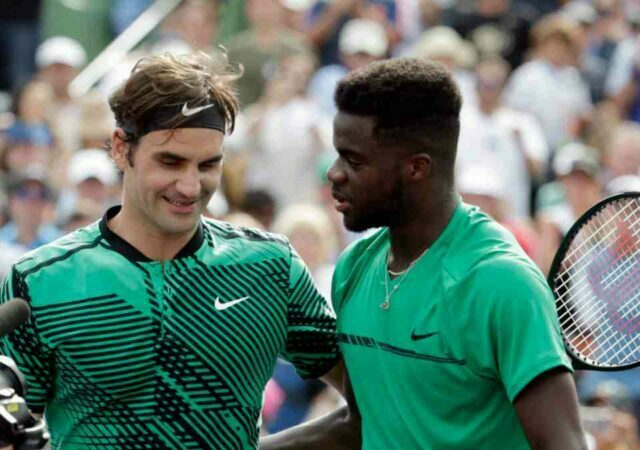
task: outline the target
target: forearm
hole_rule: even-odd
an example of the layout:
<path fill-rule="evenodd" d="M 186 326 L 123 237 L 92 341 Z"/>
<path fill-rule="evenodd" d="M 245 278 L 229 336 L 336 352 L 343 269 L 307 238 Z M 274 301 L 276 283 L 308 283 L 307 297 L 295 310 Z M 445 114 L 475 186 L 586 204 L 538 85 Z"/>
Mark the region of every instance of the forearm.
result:
<path fill-rule="evenodd" d="M 317 419 L 264 438 L 260 440 L 260 450 L 357 450 L 361 449 L 360 424 L 360 418 L 350 412 L 346 406 Z"/>

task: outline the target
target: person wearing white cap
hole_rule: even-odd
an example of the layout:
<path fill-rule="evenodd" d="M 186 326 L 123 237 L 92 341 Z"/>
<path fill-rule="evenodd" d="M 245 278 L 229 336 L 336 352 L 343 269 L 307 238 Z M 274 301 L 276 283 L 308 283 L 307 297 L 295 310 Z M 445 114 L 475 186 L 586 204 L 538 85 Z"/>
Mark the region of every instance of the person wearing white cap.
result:
<path fill-rule="evenodd" d="M 339 50 L 342 63 L 325 66 L 319 69 L 311 80 L 309 87 L 309 95 L 315 99 L 326 113 L 334 116 L 336 109 L 333 100 L 333 93 L 338 82 L 342 78 L 349 72 L 377 60 L 383 59 L 387 56 L 389 48 L 389 41 L 384 27 L 378 22 L 368 19 L 356 18 L 346 23 L 339 35 Z"/>
<path fill-rule="evenodd" d="M 78 203 L 86 200 L 99 205 L 101 210 L 114 205 L 117 201 L 117 188 L 119 181 L 117 170 L 105 151 L 100 149 L 84 149 L 73 154 L 68 162 L 67 173 L 68 188 L 61 193 L 57 207 L 58 222 L 62 223 L 66 221 Z"/>
<path fill-rule="evenodd" d="M 63 36 L 56 36 L 46 40 L 38 47 L 35 57 L 36 65 L 39 71 L 39 78 L 43 79 L 51 84 L 58 99 L 68 99 L 69 95 L 67 90 L 68 85 L 82 67 L 85 65 L 87 58 L 85 50 L 79 42 L 71 38 Z"/>
<path fill-rule="evenodd" d="M 80 108 L 69 95 L 68 88 L 70 83 L 87 61 L 87 56 L 85 50 L 79 42 L 71 38 L 63 36 L 55 36 L 46 40 L 38 47 L 36 54 L 37 78 L 50 84 L 54 92 L 55 100 L 51 115 L 53 119 L 52 127 L 55 135 L 59 136 L 59 142 L 64 150 L 73 151 L 79 148 L 79 132 Z"/>

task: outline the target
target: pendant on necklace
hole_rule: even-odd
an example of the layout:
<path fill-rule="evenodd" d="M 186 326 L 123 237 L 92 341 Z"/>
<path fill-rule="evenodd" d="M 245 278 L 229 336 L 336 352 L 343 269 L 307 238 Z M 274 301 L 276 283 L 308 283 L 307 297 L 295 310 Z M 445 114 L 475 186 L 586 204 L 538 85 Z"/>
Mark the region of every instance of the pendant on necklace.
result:
<path fill-rule="evenodd" d="M 387 297 L 384 302 L 379 305 L 381 309 L 386 310 L 388 310 L 390 306 L 389 300 Z"/>

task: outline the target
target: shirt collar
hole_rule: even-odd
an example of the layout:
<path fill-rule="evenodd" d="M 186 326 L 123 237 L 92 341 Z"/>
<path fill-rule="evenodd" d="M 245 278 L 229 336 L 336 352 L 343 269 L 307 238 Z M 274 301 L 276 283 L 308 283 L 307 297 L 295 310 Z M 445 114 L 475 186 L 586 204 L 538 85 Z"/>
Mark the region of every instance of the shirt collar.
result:
<path fill-rule="evenodd" d="M 106 211 L 99 223 L 99 228 L 101 233 L 114 250 L 121 254 L 133 262 L 154 262 L 149 258 L 109 228 L 107 222 L 112 219 L 120 212 L 122 206 L 118 205 L 110 208 Z M 202 221 L 199 221 L 197 229 L 194 235 L 176 255 L 173 259 L 180 259 L 195 255 L 193 254 L 201 247 L 205 239 L 203 225 Z"/>

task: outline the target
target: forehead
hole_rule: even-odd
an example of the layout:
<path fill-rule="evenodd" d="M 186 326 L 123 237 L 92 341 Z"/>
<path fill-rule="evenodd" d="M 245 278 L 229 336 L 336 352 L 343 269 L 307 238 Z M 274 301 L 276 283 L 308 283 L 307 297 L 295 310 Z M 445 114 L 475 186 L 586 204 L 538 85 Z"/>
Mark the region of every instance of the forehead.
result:
<path fill-rule="evenodd" d="M 344 148 L 355 150 L 363 146 L 371 147 L 375 145 L 374 132 L 375 119 L 370 116 L 363 116 L 350 114 L 342 112 L 338 112 L 334 119 L 334 144 L 337 150 Z"/>
<path fill-rule="evenodd" d="M 205 128 L 180 128 L 173 130 L 161 130 L 153 131 L 143 136 L 140 140 L 139 146 L 153 153 L 164 152 L 170 152 L 186 159 L 197 159 L 214 157 L 221 154 L 224 135 L 221 131 Z"/>

